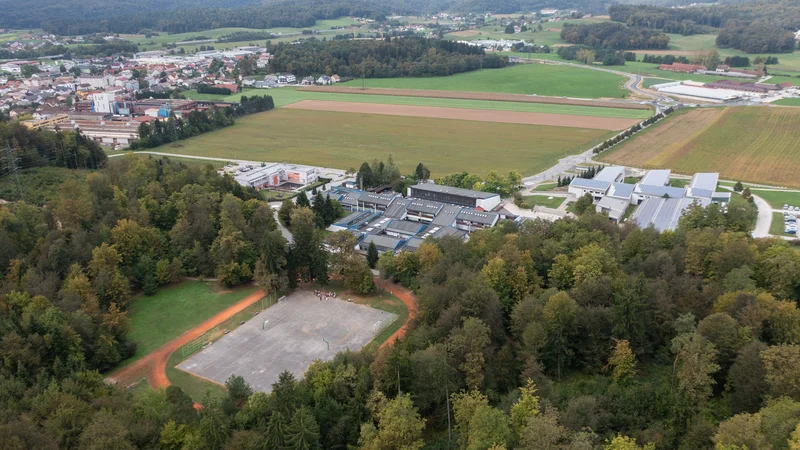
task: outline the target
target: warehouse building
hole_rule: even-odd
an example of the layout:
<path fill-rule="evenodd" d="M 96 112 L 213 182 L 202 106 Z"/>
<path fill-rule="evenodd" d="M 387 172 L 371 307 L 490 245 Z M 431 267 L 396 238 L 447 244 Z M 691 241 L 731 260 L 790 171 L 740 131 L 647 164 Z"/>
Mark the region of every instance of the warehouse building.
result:
<path fill-rule="evenodd" d="M 408 197 L 458 205 L 475 208 L 480 208 L 487 211 L 492 210 L 500 204 L 501 200 L 500 195 L 495 193 L 490 193 L 427 183 L 422 183 L 408 187 Z"/>

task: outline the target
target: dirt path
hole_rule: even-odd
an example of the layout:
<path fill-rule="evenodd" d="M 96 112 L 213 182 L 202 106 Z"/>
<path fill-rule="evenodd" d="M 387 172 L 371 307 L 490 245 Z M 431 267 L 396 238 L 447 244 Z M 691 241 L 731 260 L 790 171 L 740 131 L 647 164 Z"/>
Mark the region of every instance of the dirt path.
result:
<path fill-rule="evenodd" d="M 525 112 L 424 106 L 395 105 L 353 102 L 340 102 L 321 100 L 304 100 L 299 102 L 284 106 L 284 109 L 297 109 L 319 111 L 350 113 L 375 114 L 446 119 L 465 120 L 487 122 L 586 128 L 590 129 L 613 130 L 624 130 L 640 120 L 589 116 Z"/>
<path fill-rule="evenodd" d="M 166 375 L 166 368 L 169 357 L 182 346 L 205 333 L 260 300 L 263 296 L 263 291 L 258 291 L 246 297 L 240 301 L 217 314 L 196 327 L 189 330 L 177 338 L 163 345 L 151 353 L 132 364 L 112 374 L 107 380 L 118 384 L 124 387 L 146 377 L 150 386 L 156 388 L 168 387 L 170 383 Z"/>
<path fill-rule="evenodd" d="M 411 291 L 397 284 L 389 284 L 387 287 L 390 292 L 404 302 L 408 309 L 409 313 L 405 323 L 382 344 L 381 347 L 391 345 L 398 339 L 404 336 L 407 332 L 409 324 L 416 314 L 417 310 L 416 299 Z"/>

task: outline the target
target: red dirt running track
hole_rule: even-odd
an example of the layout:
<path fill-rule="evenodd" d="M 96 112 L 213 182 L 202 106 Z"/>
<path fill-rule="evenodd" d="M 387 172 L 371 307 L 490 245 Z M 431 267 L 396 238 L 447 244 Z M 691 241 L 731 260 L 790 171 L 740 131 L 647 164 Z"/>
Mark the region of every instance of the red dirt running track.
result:
<path fill-rule="evenodd" d="M 164 388 L 170 385 L 166 372 L 167 362 L 171 355 L 182 346 L 190 342 L 260 300 L 263 296 L 263 291 L 257 291 L 212 317 L 195 328 L 189 330 L 177 338 L 163 345 L 134 363 L 112 374 L 108 380 L 125 387 L 145 377 L 152 388 Z M 416 315 L 416 299 L 410 291 L 393 283 L 390 288 L 393 294 L 404 302 L 408 309 L 409 315 L 403 326 L 390 336 L 381 346 L 391 345 L 396 339 L 405 336 L 410 322 Z"/>
<path fill-rule="evenodd" d="M 382 347 L 393 344 L 398 339 L 405 336 L 409 324 L 416 314 L 417 310 L 416 299 L 410 291 L 396 284 L 391 284 L 391 293 L 403 301 L 407 307 L 409 312 L 408 318 L 401 328 L 391 335 L 381 346 Z"/>
<path fill-rule="evenodd" d="M 143 377 L 146 377 L 150 386 L 157 388 L 168 387 L 170 383 L 166 375 L 166 368 L 168 359 L 177 349 L 237 314 L 251 305 L 259 301 L 263 296 L 263 291 L 257 291 L 212 317 L 198 326 L 189 330 L 177 338 L 163 345 L 151 353 L 132 364 L 112 374 L 108 379 L 122 386 L 126 386 L 137 381 Z"/>

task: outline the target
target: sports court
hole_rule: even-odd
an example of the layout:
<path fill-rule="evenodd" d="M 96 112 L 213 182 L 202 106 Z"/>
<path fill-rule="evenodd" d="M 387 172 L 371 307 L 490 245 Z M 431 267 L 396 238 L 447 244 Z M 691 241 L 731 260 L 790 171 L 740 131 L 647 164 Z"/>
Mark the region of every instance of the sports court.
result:
<path fill-rule="evenodd" d="M 231 375 L 241 375 L 256 391 L 269 392 L 281 372 L 288 370 L 300 379 L 314 359 L 329 360 L 337 353 L 347 349 L 357 351 L 370 342 L 376 335 L 397 318 L 395 314 L 348 302 L 344 299 L 328 299 L 321 302 L 312 292 L 298 291 L 274 305 L 206 348 L 178 365 L 180 369 L 223 385 Z"/>

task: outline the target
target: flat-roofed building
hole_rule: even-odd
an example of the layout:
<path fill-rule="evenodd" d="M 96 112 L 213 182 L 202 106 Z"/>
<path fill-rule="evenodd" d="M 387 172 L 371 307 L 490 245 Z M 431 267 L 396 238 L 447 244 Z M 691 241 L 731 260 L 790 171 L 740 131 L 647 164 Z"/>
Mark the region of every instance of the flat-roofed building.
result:
<path fill-rule="evenodd" d="M 441 227 L 451 227 L 455 225 L 456 220 L 458 213 L 464 208 L 457 205 L 445 205 L 437 215 L 431 223 L 432 226 Z"/>
<path fill-rule="evenodd" d="M 610 166 L 604 168 L 593 177 L 594 180 L 605 181 L 611 183 L 618 182 L 622 182 L 624 179 L 625 169 L 621 166 Z"/>
<path fill-rule="evenodd" d="M 385 211 L 394 200 L 401 196 L 398 194 L 380 194 L 368 192 L 363 192 L 358 198 L 358 209 L 367 209 L 377 211 Z"/>
<path fill-rule="evenodd" d="M 408 196 L 415 198 L 476 208 L 481 208 L 488 211 L 493 209 L 500 204 L 501 199 L 499 194 L 471 190 L 427 183 L 422 183 L 408 187 Z"/>
<path fill-rule="evenodd" d="M 476 230 L 495 226 L 499 220 L 499 215 L 491 212 L 468 209 L 463 209 L 456 215 L 456 228 L 463 230 L 470 233 Z"/>
<path fill-rule="evenodd" d="M 605 196 L 611 185 L 611 182 L 592 179 L 580 178 L 574 178 L 570 183 L 567 191 L 579 198 L 587 194 L 591 195 L 595 202 Z"/>
<path fill-rule="evenodd" d="M 391 219 L 383 231 L 385 235 L 407 239 L 416 235 L 424 229 L 427 226 L 419 222 L 415 222 L 404 220 Z"/>
<path fill-rule="evenodd" d="M 395 252 L 405 243 L 404 239 L 383 235 L 376 235 L 372 234 L 366 236 L 358 245 L 359 250 L 366 251 L 369 247 L 370 243 L 374 243 L 380 255 L 381 253 L 388 252 Z"/>
<path fill-rule="evenodd" d="M 644 200 L 634 213 L 631 219 L 641 228 L 646 228 L 652 225 L 659 232 L 676 229 L 685 210 L 693 204 L 703 207 L 710 205 L 710 200 L 706 199 L 696 199 L 683 197 L 681 198 L 651 198 Z"/>
<path fill-rule="evenodd" d="M 413 199 L 406 207 L 408 220 L 430 222 L 434 220 L 434 219 L 444 207 L 444 204 L 436 201 L 423 200 L 419 199 Z"/>
<path fill-rule="evenodd" d="M 601 213 L 605 212 L 611 220 L 619 222 L 624 215 L 630 203 L 627 199 L 622 199 L 606 196 L 599 201 L 595 206 L 596 212 Z"/>
<path fill-rule="evenodd" d="M 408 214 L 407 211 L 407 206 L 411 203 L 411 199 L 400 198 L 396 198 L 384 212 L 384 216 L 394 219 L 398 219 L 402 220 L 406 218 Z"/>
<path fill-rule="evenodd" d="M 648 170 L 638 183 L 642 185 L 657 186 L 665 186 L 669 185 L 669 181 L 671 173 L 671 170 Z"/>

